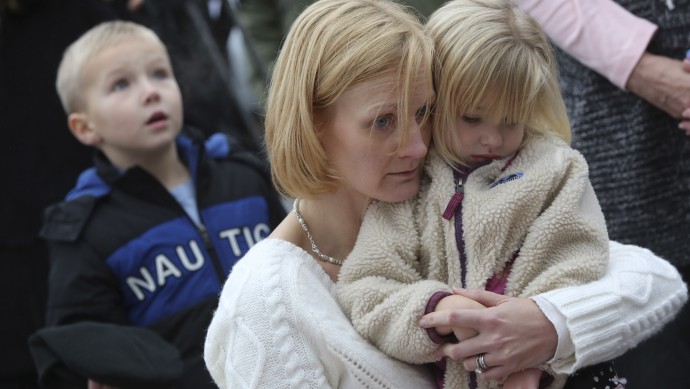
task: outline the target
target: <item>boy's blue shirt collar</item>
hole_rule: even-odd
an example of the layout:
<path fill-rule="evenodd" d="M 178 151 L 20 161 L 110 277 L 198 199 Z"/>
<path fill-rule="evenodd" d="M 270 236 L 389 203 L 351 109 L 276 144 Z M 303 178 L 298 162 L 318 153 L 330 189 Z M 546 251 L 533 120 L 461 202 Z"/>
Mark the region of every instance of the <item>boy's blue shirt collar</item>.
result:
<path fill-rule="evenodd" d="M 106 195 L 111 191 L 110 184 L 100 176 L 96 167 L 91 167 L 81 173 L 74 188 L 67 195 L 65 200 L 70 201 L 83 196 L 101 197 Z M 197 147 L 198 141 L 191 137 L 180 133 L 176 139 L 176 144 L 182 160 L 186 162 L 195 182 L 199 162 L 201 149 Z M 221 159 L 227 157 L 230 151 L 230 146 L 227 135 L 220 133 L 215 133 L 208 138 L 204 143 L 204 148 L 206 153 L 210 158 L 217 159 Z M 118 170 L 120 175 L 125 173 Z"/>

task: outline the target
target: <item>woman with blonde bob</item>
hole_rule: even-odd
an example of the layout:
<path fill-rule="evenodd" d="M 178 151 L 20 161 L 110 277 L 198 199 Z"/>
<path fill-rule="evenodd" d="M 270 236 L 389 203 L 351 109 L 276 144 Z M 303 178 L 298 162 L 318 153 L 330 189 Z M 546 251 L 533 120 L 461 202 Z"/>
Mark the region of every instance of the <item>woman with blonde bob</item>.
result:
<path fill-rule="evenodd" d="M 433 43 L 415 16 L 403 7 L 391 1 L 353 0 L 320 0 L 309 6 L 293 24 L 276 63 L 268 98 L 265 139 L 275 184 L 284 195 L 295 199 L 293 210 L 269 237 L 256 244 L 235 266 L 226 282 L 205 343 L 205 361 L 215 382 L 222 388 L 237 387 L 266 388 L 420 388 L 436 386 L 431 376 L 423 367 L 409 365 L 386 355 L 359 335 L 339 306 L 335 287 L 357 239 L 362 221 L 372 202 L 403 204 L 419 194 L 431 132 L 429 110 L 435 99 L 432 81 Z M 509 345 L 516 353 L 503 361 L 520 361 L 544 356 L 543 362 L 555 353 L 557 336 L 554 326 L 531 300 L 513 297 L 495 308 L 511 322 L 510 334 L 532 332 L 528 342 L 521 338 Z M 574 296 L 550 300 L 556 313 L 586 293 L 594 300 L 611 299 L 610 282 L 603 285 L 581 286 Z M 631 248 L 618 250 L 623 258 L 640 266 L 664 266 L 664 262 L 645 250 Z M 663 284 L 677 290 L 684 285 L 679 281 L 668 283 L 654 282 L 656 290 Z M 618 306 L 607 310 L 613 317 L 618 313 Z M 657 290 L 664 297 L 672 292 Z M 678 276 L 670 269 L 671 278 Z"/>
<path fill-rule="evenodd" d="M 365 215 L 355 247 L 340 271 L 337 293 L 346 314 L 360 334 L 390 356 L 414 364 L 437 362 L 439 345 L 467 340 L 478 333 L 473 328 L 424 323 L 423 315 L 461 309 L 484 309 L 483 305 L 467 297 L 453 293 L 453 288 L 480 288 L 503 295 L 526 298 L 557 289 L 594 282 L 604 275 L 609 261 L 609 244 L 605 221 L 589 180 L 587 164 L 582 155 L 568 146 L 571 131 L 559 86 L 555 60 L 548 40 L 538 23 L 508 0 L 457 0 L 446 3 L 430 17 L 427 26 L 438 57 L 434 76 L 437 96 L 433 119 L 433 146 L 427 160 L 420 196 L 404 203 L 373 202 Z M 502 363 L 492 353 L 480 352 L 465 360 L 448 359 L 436 369 L 443 388 L 488 388 L 503 384 L 502 388 L 530 388 L 563 386 L 567 377 L 561 365 L 558 371 L 548 365 L 534 365 L 523 371 L 494 378 L 494 382 L 476 379 Z M 619 387 L 619 379 L 607 367 L 598 384 L 592 380 L 589 387 Z"/>
<path fill-rule="evenodd" d="M 387 357 L 357 334 L 338 306 L 334 289 L 341 262 L 349 253 L 356 239 L 363 214 L 372 200 L 403 201 L 417 194 L 431 129 L 425 124 L 427 108 L 433 101 L 431 64 L 433 47 L 420 22 L 402 6 L 389 1 L 325 0 L 311 4 L 293 24 L 276 63 L 268 97 L 265 138 L 275 185 L 285 195 L 295 199 L 294 210 L 267 238 L 256 245 L 233 269 L 225 286 L 206 340 L 205 359 L 214 381 L 222 388 L 250 387 L 255 388 L 291 387 L 296 388 L 420 388 L 433 386 L 427 372 Z"/>

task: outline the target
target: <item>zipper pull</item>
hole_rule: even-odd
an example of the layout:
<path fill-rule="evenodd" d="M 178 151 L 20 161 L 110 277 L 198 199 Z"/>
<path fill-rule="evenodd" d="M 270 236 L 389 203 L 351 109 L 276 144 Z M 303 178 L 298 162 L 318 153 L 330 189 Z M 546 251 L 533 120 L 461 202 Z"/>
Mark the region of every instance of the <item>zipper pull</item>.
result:
<path fill-rule="evenodd" d="M 456 181 L 456 187 L 455 192 L 451 198 L 443 214 L 443 218 L 447 220 L 451 220 L 455 213 L 457 208 L 461 203 L 464 197 L 464 178 L 458 178 Z"/>
<path fill-rule="evenodd" d="M 206 248 L 209 249 L 213 248 L 211 240 L 207 230 L 204 225 L 200 225 L 199 227 L 198 225 L 198 231 L 200 234 Z"/>

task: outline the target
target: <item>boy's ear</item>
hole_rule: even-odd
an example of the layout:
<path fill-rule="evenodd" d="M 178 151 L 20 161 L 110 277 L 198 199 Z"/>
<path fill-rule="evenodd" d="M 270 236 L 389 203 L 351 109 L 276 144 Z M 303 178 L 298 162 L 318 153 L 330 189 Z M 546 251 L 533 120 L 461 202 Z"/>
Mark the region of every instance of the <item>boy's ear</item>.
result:
<path fill-rule="evenodd" d="M 68 126 L 73 135 L 83 144 L 91 146 L 95 146 L 101 143 L 102 139 L 89 125 L 87 116 L 84 113 L 76 112 L 68 115 Z"/>

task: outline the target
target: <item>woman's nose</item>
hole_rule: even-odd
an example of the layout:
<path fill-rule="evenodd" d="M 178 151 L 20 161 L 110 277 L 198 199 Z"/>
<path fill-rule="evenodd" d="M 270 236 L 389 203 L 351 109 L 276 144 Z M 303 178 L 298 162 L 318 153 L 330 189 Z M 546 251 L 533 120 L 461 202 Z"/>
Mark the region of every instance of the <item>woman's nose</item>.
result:
<path fill-rule="evenodd" d="M 409 132 L 406 145 L 401 149 L 400 158 L 424 158 L 427 153 L 430 134 L 427 126 L 420 126 L 416 121 L 412 121 L 409 126 Z"/>

